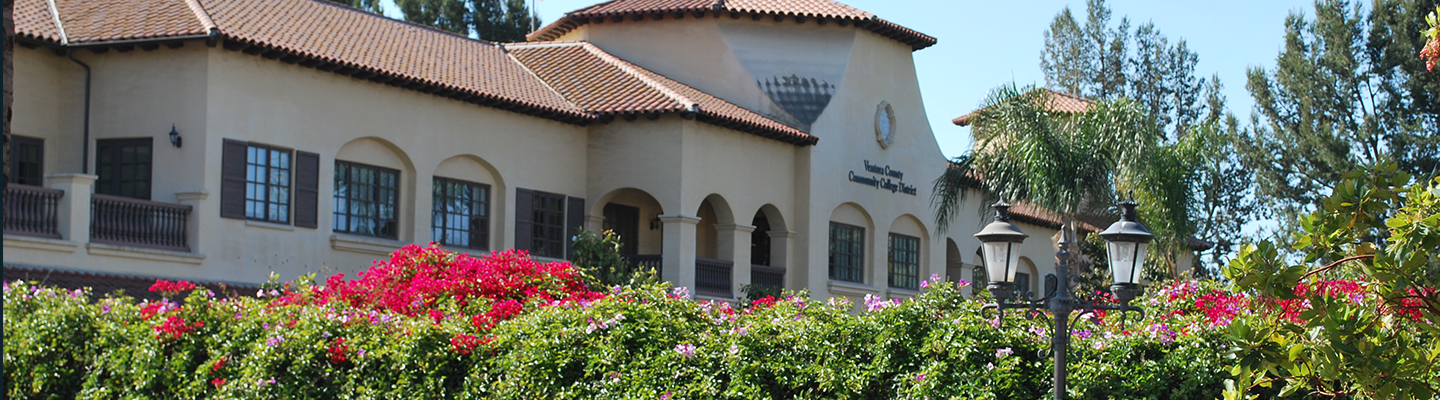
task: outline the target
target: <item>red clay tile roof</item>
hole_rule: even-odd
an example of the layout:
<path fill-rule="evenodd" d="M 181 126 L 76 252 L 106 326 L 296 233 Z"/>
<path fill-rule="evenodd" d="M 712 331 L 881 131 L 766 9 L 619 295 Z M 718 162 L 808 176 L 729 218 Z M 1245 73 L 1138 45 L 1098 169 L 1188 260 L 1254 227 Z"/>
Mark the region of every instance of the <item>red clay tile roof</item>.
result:
<path fill-rule="evenodd" d="M 55 287 L 74 290 L 87 287 L 92 289 L 91 294 L 96 298 L 123 290 L 125 294 L 140 300 L 159 300 L 162 296 L 158 293 L 149 292 L 149 287 L 155 283 L 157 278 L 136 276 L 48 269 L 5 265 L 3 269 L 3 281 L 8 282 L 19 280 L 37 283 L 42 286 Z M 249 284 L 235 284 L 215 282 L 194 282 L 201 286 L 215 291 L 217 295 L 254 295 L 260 286 Z M 167 279 L 175 281 L 180 279 Z"/>
<path fill-rule="evenodd" d="M 171 37 L 208 35 L 209 31 L 194 10 L 183 0 L 54 0 L 70 44 Z"/>
<path fill-rule="evenodd" d="M 1092 100 L 1078 96 L 1045 88 L 1035 89 L 1049 92 L 1050 103 L 1049 107 L 1052 112 L 1063 113 L 1081 113 L 1086 111 L 1096 103 Z M 955 125 L 964 126 L 969 125 L 974 118 L 978 117 L 981 110 L 977 110 L 970 113 L 963 115 L 952 120 Z"/>
<path fill-rule="evenodd" d="M 853 23 L 860 28 L 866 29 L 911 46 L 914 51 L 936 44 L 935 38 L 879 18 L 874 15 L 831 0 L 614 0 L 568 13 L 562 18 L 527 36 L 530 41 L 551 41 L 582 25 L 607 18 L 616 22 L 623 21 L 626 16 L 638 21 L 648 16 L 654 19 L 669 17 L 680 19 L 689 16 L 696 18 L 704 17 L 707 13 L 717 17 L 726 13 L 736 19 L 745 14 L 757 19 L 767 16 L 779 18 L 793 17 L 801 21 L 805 19 L 833 20 L 843 26 Z"/>
<path fill-rule="evenodd" d="M 722 126 L 797 145 L 813 145 L 819 140 L 810 134 L 767 118 L 741 107 L 615 57 L 588 43 L 582 42 L 513 43 L 505 46 L 517 59 L 558 92 L 589 112 L 604 116 L 664 113 L 678 113 L 695 116 L 700 121 Z"/>
<path fill-rule="evenodd" d="M 816 137 L 616 59 L 588 45 L 557 51 L 538 51 L 544 56 L 528 57 L 539 64 L 530 69 L 502 46 L 317 0 L 54 0 L 64 30 L 57 29 L 48 0 L 17 0 L 16 31 L 24 38 L 50 46 L 102 46 L 120 41 L 197 38 L 214 32 L 225 48 L 460 100 L 579 125 L 608 120 L 615 114 L 683 113 L 706 122 L 798 145 L 814 145 Z M 571 68 L 566 61 L 551 65 L 554 57 L 574 57 L 592 68 Z"/>
<path fill-rule="evenodd" d="M 532 76 L 496 45 L 426 27 L 401 22 L 327 2 L 308 0 L 207 0 L 204 5 L 227 41 L 274 50 L 282 53 L 358 71 L 357 73 L 382 75 L 444 91 L 481 97 L 526 108 L 552 112 L 584 120 L 593 119 Z"/>
<path fill-rule="evenodd" d="M 50 11 L 48 3 L 43 0 L 19 0 L 14 3 L 14 14 L 13 12 L 15 34 L 20 38 L 27 38 L 56 43 L 61 42 L 59 31 L 54 21 L 54 14 Z"/>

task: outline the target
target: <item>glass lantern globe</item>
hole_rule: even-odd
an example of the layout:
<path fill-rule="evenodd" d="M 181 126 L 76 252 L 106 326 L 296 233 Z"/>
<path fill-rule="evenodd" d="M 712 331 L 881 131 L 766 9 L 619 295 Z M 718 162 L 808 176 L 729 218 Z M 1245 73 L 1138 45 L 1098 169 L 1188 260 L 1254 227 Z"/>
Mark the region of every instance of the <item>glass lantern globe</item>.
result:
<path fill-rule="evenodd" d="M 1137 221 L 1136 203 L 1132 200 L 1127 199 L 1120 204 L 1123 209 L 1122 217 L 1099 235 L 1107 242 L 1107 252 L 1113 280 L 1112 289 L 1120 300 L 1132 299 L 1137 286 L 1136 279 L 1148 251 L 1148 246 L 1155 236 Z"/>
<path fill-rule="evenodd" d="M 982 242 L 982 251 L 986 270 L 991 283 L 1012 283 L 1015 279 L 1022 243 L 1029 235 L 1020 230 L 1019 227 L 1009 222 L 1008 211 L 1010 205 L 1002 200 L 992 206 L 996 209 L 995 220 L 974 236 Z"/>

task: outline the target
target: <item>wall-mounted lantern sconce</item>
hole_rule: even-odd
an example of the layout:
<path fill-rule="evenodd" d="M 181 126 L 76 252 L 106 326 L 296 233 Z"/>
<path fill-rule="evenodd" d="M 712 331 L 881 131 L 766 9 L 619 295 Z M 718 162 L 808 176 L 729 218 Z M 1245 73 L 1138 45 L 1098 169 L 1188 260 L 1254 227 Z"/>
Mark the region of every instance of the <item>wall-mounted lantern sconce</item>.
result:
<path fill-rule="evenodd" d="M 662 222 L 660 219 L 658 213 L 655 218 L 651 220 L 649 226 L 650 230 L 656 230 L 662 227 Z"/>
<path fill-rule="evenodd" d="M 172 129 L 169 133 L 169 137 L 170 141 L 174 147 L 179 148 L 182 146 L 182 139 L 179 135 L 176 129 L 175 125 L 172 124 Z"/>

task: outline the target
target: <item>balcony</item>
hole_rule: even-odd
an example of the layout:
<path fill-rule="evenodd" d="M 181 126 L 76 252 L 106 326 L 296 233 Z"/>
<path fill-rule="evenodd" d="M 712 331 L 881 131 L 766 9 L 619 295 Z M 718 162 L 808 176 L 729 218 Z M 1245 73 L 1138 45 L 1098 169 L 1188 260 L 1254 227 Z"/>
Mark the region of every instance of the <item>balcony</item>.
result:
<path fill-rule="evenodd" d="M 774 267 L 755 264 L 751 264 L 751 284 L 754 286 L 778 290 L 784 288 L 785 268 Z"/>
<path fill-rule="evenodd" d="M 56 239 L 60 239 L 59 223 L 59 203 L 64 194 L 63 190 L 15 184 L 9 184 L 4 191 L 4 234 L 29 236 Z"/>
<path fill-rule="evenodd" d="M 732 275 L 733 261 L 697 257 L 695 263 L 696 290 L 697 294 L 716 297 L 727 298 L 733 297 Z"/>
<path fill-rule="evenodd" d="M 141 200 L 93 193 L 92 198 L 90 235 L 92 243 L 100 243 L 185 252 L 191 251 L 188 241 L 188 218 L 192 210 L 192 206 Z"/>

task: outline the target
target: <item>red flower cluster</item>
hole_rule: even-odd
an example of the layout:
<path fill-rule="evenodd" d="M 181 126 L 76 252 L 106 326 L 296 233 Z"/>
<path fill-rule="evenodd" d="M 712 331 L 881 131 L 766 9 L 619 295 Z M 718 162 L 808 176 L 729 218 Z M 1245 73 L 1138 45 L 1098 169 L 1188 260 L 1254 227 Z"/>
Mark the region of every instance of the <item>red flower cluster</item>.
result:
<path fill-rule="evenodd" d="M 215 378 L 211 380 L 211 384 L 217 388 L 225 384 L 226 380 L 223 378 Z"/>
<path fill-rule="evenodd" d="M 348 355 L 350 352 L 350 347 L 345 344 L 346 339 L 342 338 L 336 338 L 327 349 L 330 362 L 335 365 L 340 365 L 345 364 L 348 360 Z"/>
<path fill-rule="evenodd" d="M 223 357 L 218 360 L 212 364 L 211 369 L 212 374 L 216 373 L 225 366 L 228 360 L 228 357 Z"/>
<path fill-rule="evenodd" d="M 161 325 L 153 328 L 156 332 L 156 338 L 166 341 L 178 339 L 186 333 L 204 326 L 204 321 L 197 321 L 193 323 L 187 323 L 182 317 L 178 316 L 172 315 Z"/>
<path fill-rule="evenodd" d="M 1429 298 L 1434 299 L 1440 292 L 1433 288 L 1423 288 L 1419 290 L 1410 287 L 1407 291 L 1407 297 L 1401 299 L 1401 306 L 1394 310 L 1396 313 L 1411 318 L 1413 321 L 1420 322 L 1424 320 L 1422 312 L 1425 308 L 1425 298 Z"/>
<path fill-rule="evenodd" d="M 483 344 L 488 344 L 491 340 L 488 338 L 481 338 L 473 335 L 457 334 L 451 338 L 450 342 L 454 351 L 460 354 L 469 354 L 477 347 Z"/>
<path fill-rule="evenodd" d="M 1210 294 L 1203 295 L 1195 301 L 1195 307 L 1205 314 L 1208 323 L 1218 326 L 1227 326 L 1247 303 L 1245 294 L 1228 294 L 1219 290 L 1213 290 Z"/>
<path fill-rule="evenodd" d="M 173 295 L 192 290 L 196 288 L 196 284 L 185 281 L 172 282 L 165 280 L 158 280 L 148 289 L 152 292 L 157 292 L 169 295 Z"/>
<path fill-rule="evenodd" d="M 762 307 L 767 308 L 772 307 L 776 304 L 777 300 L 774 296 L 766 296 L 765 297 L 752 301 L 750 307 Z"/>
<path fill-rule="evenodd" d="M 497 303 L 491 307 L 491 310 L 483 314 L 477 315 L 472 319 L 472 323 L 478 330 L 487 330 L 493 328 L 496 323 L 512 318 L 523 311 L 523 305 L 519 302 L 515 300 L 507 300 Z"/>
<path fill-rule="evenodd" d="M 525 303 L 552 304 L 558 302 L 597 300 L 604 297 L 604 293 L 590 291 L 577 271 L 568 263 L 540 263 L 531 259 L 526 252 L 513 250 L 493 253 L 482 258 L 448 252 L 433 244 L 427 247 L 409 245 L 394 252 L 389 260 L 379 261 L 355 280 L 345 280 L 343 274 L 330 277 L 325 287 L 316 293 L 318 302 L 340 301 L 358 308 L 379 309 L 409 316 L 425 315 L 439 322 L 448 317 L 466 317 L 479 329 L 488 329 L 498 322 L 511 318 L 522 311 Z M 447 315 L 434 309 L 444 299 L 454 299 L 462 308 L 473 305 L 493 304 L 489 311 L 475 315 Z M 295 299 L 287 297 L 286 302 L 294 303 Z"/>
<path fill-rule="evenodd" d="M 1435 37 L 1428 41 L 1426 45 L 1421 51 L 1420 56 L 1426 63 L 1427 71 L 1433 72 L 1435 67 L 1440 61 L 1440 37 Z"/>

